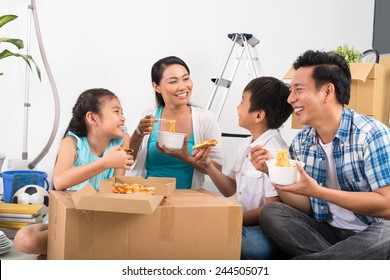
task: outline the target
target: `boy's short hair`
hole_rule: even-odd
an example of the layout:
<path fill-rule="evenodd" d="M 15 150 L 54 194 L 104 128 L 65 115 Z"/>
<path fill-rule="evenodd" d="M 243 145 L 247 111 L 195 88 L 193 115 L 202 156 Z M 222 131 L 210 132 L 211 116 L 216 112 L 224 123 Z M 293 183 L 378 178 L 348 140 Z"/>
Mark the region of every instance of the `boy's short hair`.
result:
<path fill-rule="evenodd" d="M 277 129 L 286 121 L 293 111 L 292 106 L 287 101 L 290 92 L 289 90 L 289 86 L 274 77 L 260 77 L 254 79 L 248 83 L 243 92 L 248 92 L 251 94 L 250 99 L 250 107 L 249 112 L 264 110 L 267 124 L 270 129 Z"/>

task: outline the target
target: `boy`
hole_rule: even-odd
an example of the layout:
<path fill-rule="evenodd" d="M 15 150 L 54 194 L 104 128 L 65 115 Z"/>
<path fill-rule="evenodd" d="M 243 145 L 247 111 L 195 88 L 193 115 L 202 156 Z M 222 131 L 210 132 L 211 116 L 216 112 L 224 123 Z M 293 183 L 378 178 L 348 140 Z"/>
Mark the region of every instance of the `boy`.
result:
<path fill-rule="evenodd" d="M 286 102 L 290 92 L 288 86 L 276 78 L 270 77 L 260 77 L 251 81 L 244 89 L 241 102 L 237 107 L 239 126 L 248 130 L 252 134 L 242 142 L 238 150 L 234 164 L 229 174 L 225 175 L 214 166 L 208 156 L 211 148 L 195 150 L 193 154 L 198 163 L 204 166 L 205 170 L 221 193 L 227 197 L 236 194 L 238 202 L 242 204 L 244 209 L 243 222 L 241 259 L 274 259 L 285 258 L 277 246 L 267 237 L 263 233 L 259 225 L 259 216 L 264 205 L 279 200 L 278 195 L 267 175 L 255 169 L 251 162 L 250 152 L 252 147 L 259 145 L 265 149 L 274 151 L 288 148 L 277 129 L 285 122 L 292 112 L 292 107 Z"/>

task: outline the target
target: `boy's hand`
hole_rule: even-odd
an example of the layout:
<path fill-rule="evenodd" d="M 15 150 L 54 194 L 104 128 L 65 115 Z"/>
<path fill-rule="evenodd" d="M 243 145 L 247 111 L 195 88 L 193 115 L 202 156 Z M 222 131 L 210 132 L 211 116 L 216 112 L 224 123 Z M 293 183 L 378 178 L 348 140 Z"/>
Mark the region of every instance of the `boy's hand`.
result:
<path fill-rule="evenodd" d="M 257 145 L 251 149 L 251 162 L 256 169 L 265 173 L 268 174 L 268 168 L 265 162 L 268 160 L 273 158 L 269 151 L 265 149 L 260 145 Z"/>

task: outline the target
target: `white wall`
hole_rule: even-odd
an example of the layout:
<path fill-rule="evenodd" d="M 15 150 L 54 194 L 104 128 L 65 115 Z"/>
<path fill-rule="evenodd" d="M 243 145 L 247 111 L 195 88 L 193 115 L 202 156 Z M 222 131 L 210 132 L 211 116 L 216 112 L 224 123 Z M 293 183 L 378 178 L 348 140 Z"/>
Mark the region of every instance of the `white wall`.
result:
<path fill-rule="evenodd" d="M 154 95 L 150 85 L 150 68 L 155 61 L 164 56 L 173 55 L 179 56 L 188 63 L 194 83 L 193 103 L 205 107 L 213 87 L 210 78 L 215 77 L 220 69 L 230 42 L 226 34 L 235 32 L 252 33 L 261 41 L 257 48 L 264 74 L 281 78 L 299 54 L 308 49 L 331 50 L 340 44 L 350 44 L 363 51 L 372 47 L 374 0 L 302 0 L 298 1 L 223 0 L 213 1 L 167 0 L 163 1 L 151 0 L 134 1 L 118 0 L 36 0 L 40 24 L 45 48 L 60 96 L 61 110 L 60 126 L 56 140 L 48 154 L 36 168 L 51 174 L 60 139 L 70 119 L 71 109 L 77 97 L 83 90 L 93 87 L 103 87 L 112 90 L 120 97 L 129 126 L 137 120 L 143 110 L 154 106 Z M 14 57 L 0 62 L 0 70 L 5 73 L 0 78 L 0 153 L 5 153 L 8 159 L 20 159 L 23 149 L 23 138 L 25 87 L 25 64 Z M 31 104 L 29 111 L 28 148 L 29 158 L 34 159 L 47 142 L 53 125 L 54 106 L 50 85 L 41 60 L 33 27 L 30 46 L 31 53 L 43 70 L 43 79 L 41 83 L 32 73 L 29 88 L 29 100 Z M 0 0 L 0 14 L 16 14 L 20 18 L 0 29 L 0 37 L 20 37 L 27 43 L 29 12 L 28 8 L 29 0 Z M 223 132 L 244 132 L 237 127 L 236 108 L 243 88 L 249 80 L 246 68 L 241 67 L 220 120 Z M 288 144 L 297 132 L 290 128 L 290 119 L 281 130 Z M 237 140 L 225 139 L 223 144 L 226 151 L 235 151 Z M 226 163 L 228 168 L 234 152 L 227 154 Z"/>

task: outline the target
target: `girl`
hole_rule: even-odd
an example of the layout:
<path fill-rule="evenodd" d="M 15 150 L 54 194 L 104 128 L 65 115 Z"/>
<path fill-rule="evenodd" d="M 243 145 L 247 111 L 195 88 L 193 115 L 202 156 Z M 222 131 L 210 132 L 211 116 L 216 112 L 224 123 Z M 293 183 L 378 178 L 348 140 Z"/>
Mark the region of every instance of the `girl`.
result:
<path fill-rule="evenodd" d="M 60 145 L 53 174 L 53 185 L 55 190 L 76 190 L 88 183 L 92 184 L 97 191 L 99 187 L 99 181 L 107 179 L 115 175 L 123 175 L 134 162 L 132 156 L 127 154 L 123 148 L 130 146 L 130 138 L 124 127 L 125 119 L 123 115 L 120 101 L 115 94 L 105 89 L 90 89 L 80 95 L 72 111 L 73 115 Z M 21 228 L 17 233 L 14 239 L 14 243 L 17 249 L 23 252 L 33 254 L 46 254 L 47 250 L 48 230 L 48 224 L 35 224 Z"/>

